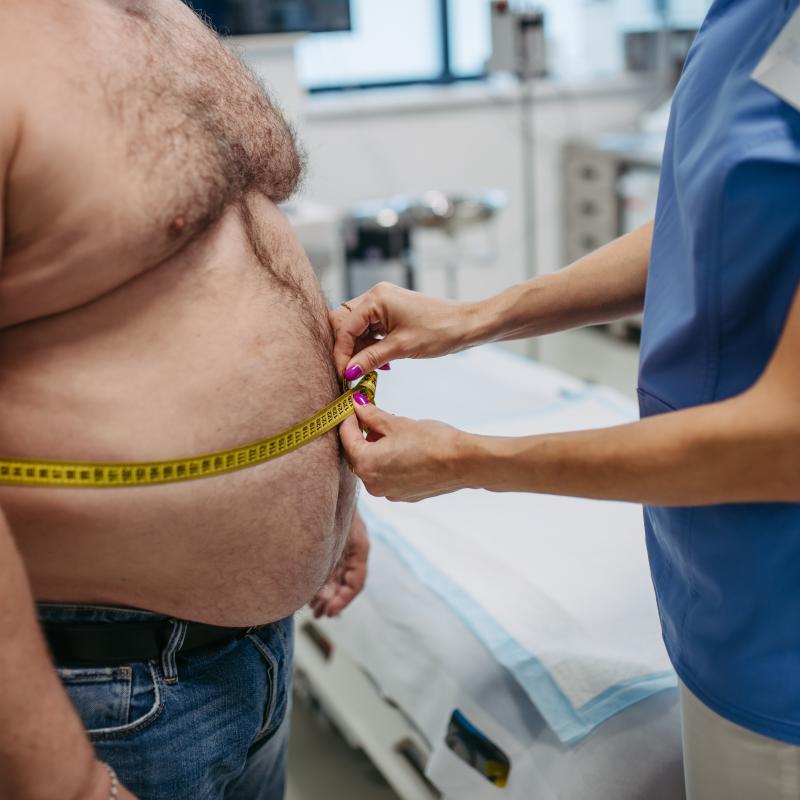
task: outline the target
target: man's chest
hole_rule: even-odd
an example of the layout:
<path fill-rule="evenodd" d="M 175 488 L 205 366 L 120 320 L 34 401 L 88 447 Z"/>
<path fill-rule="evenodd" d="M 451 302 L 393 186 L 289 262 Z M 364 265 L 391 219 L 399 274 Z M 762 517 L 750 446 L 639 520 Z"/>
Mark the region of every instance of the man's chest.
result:
<path fill-rule="evenodd" d="M 237 203 L 248 191 L 258 191 L 278 201 L 291 193 L 299 175 L 299 161 L 292 136 L 258 84 L 189 10 L 176 0 L 156 5 L 152 11 L 129 13 L 115 4 L 93 3 L 91 12 L 62 22 L 53 35 L 53 52 L 33 76 L 37 84 L 25 116 L 24 133 L 8 185 L 3 283 L 41 281 L 67 270 L 106 289 L 115 270 L 121 282 L 162 261 L 212 225 L 229 205 Z"/>

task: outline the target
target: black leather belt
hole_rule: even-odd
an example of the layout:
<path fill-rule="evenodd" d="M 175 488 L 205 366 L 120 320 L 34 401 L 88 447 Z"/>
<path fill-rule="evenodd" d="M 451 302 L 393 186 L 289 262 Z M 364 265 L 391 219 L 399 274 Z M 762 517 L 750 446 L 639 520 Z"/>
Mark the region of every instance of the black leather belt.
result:
<path fill-rule="evenodd" d="M 119 664 L 160 658 L 174 629 L 174 623 L 169 620 L 156 620 L 151 622 L 105 623 L 65 623 L 43 622 L 42 628 L 56 664 L 90 664 L 99 666 Z M 231 628 L 188 622 L 185 636 L 178 652 L 186 652 L 219 645 L 247 634 L 254 628 Z"/>

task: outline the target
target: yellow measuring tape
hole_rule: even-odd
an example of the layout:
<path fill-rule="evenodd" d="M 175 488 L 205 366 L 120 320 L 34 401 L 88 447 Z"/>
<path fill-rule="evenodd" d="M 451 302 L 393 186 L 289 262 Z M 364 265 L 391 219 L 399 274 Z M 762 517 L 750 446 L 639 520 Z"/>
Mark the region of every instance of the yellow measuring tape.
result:
<path fill-rule="evenodd" d="M 337 426 L 353 413 L 353 393 L 360 392 L 374 402 L 377 385 L 377 373 L 373 372 L 367 375 L 353 388 L 349 389 L 320 411 L 289 429 L 272 437 L 231 449 L 188 458 L 151 462 L 110 463 L 46 461 L 0 457 L 0 484 L 23 486 L 91 488 L 109 488 L 146 486 L 205 478 L 247 468 L 273 459 L 298 449 Z"/>

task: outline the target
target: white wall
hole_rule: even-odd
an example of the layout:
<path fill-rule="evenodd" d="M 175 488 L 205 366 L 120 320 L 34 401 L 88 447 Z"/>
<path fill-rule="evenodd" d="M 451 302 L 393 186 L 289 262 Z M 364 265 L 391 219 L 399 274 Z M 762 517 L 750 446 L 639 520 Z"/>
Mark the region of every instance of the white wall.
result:
<path fill-rule="evenodd" d="M 550 271 L 562 267 L 561 149 L 565 140 L 606 130 L 620 130 L 632 125 L 651 95 L 648 88 L 627 78 L 572 87 L 544 82 L 537 86 L 533 112 L 535 164 L 536 212 L 532 222 L 523 206 L 522 142 L 520 132 L 520 106 L 516 86 L 488 87 L 484 85 L 398 89 L 346 95 L 313 96 L 307 100 L 298 127 L 310 161 L 305 196 L 344 211 L 357 200 L 432 189 L 464 191 L 498 188 L 507 192 L 509 205 L 501 214 L 496 226 L 497 260 L 491 268 L 465 267 L 459 280 L 462 298 L 485 296 L 526 278 L 524 251 L 524 226 L 534 223 L 537 242 L 537 271 Z M 428 291 L 442 291 L 441 272 L 423 275 L 422 288 Z"/>
<path fill-rule="evenodd" d="M 303 197 L 345 212 L 354 203 L 364 199 L 436 189 L 457 192 L 499 188 L 507 193 L 509 203 L 496 223 L 497 258 L 492 268 L 464 266 L 459 282 L 460 296 L 465 299 L 485 296 L 528 277 L 524 251 L 525 225 L 535 225 L 537 273 L 562 267 L 561 151 L 566 140 L 630 127 L 653 97 L 651 85 L 629 76 L 576 83 L 551 80 L 536 81 L 533 92 L 533 130 L 535 205 L 533 220 L 524 205 L 520 91 L 513 80 L 456 84 L 448 87 L 413 87 L 305 96 L 299 91 L 292 53 L 298 37 L 248 37 L 234 43 L 275 96 L 297 128 L 308 155 L 308 175 Z M 443 242 L 430 234 L 421 241 L 422 262 L 439 263 Z M 422 275 L 421 289 L 440 294 L 444 289 L 440 270 Z"/>

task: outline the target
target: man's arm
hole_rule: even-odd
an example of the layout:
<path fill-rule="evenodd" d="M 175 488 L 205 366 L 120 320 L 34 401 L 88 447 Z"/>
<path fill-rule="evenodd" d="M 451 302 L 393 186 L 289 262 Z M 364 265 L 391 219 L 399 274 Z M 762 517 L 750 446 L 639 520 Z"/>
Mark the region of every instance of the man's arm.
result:
<path fill-rule="evenodd" d="M 20 800 L 107 800 L 110 793 L 109 774 L 96 759 L 83 727 L 62 686 L 50 660 L 34 611 L 34 605 L 24 565 L 5 517 L 0 508 L 0 797 Z M 8 177 L 20 136 L 21 118 L 9 87 L 0 79 L 0 281 L 3 267 L 4 200 L 7 195 Z M 119 798 L 131 796 L 122 791 Z"/>
<path fill-rule="evenodd" d="M 436 299 L 386 283 L 379 284 L 331 313 L 331 321 L 335 336 L 334 358 L 339 372 L 349 378 L 355 378 L 395 359 L 436 357 L 491 341 L 503 341 L 551 333 L 574 327 L 605 322 L 638 312 L 642 309 L 648 268 L 653 225 L 647 224 L 599 249 L 562 270 L 534 278 L 487 300 L 469 303 L 458 303 Z"/>
<path fill-rule="evenodd" d="M 20 800 L 108 800 L 110 789 L 109 775 L 96 758 L 79 719 L 60 683 L 49 657 L 34 612 L 34 605 L 23 564 L 5 519 L 0 511 L 0 679 L 0 797 Z"/>

